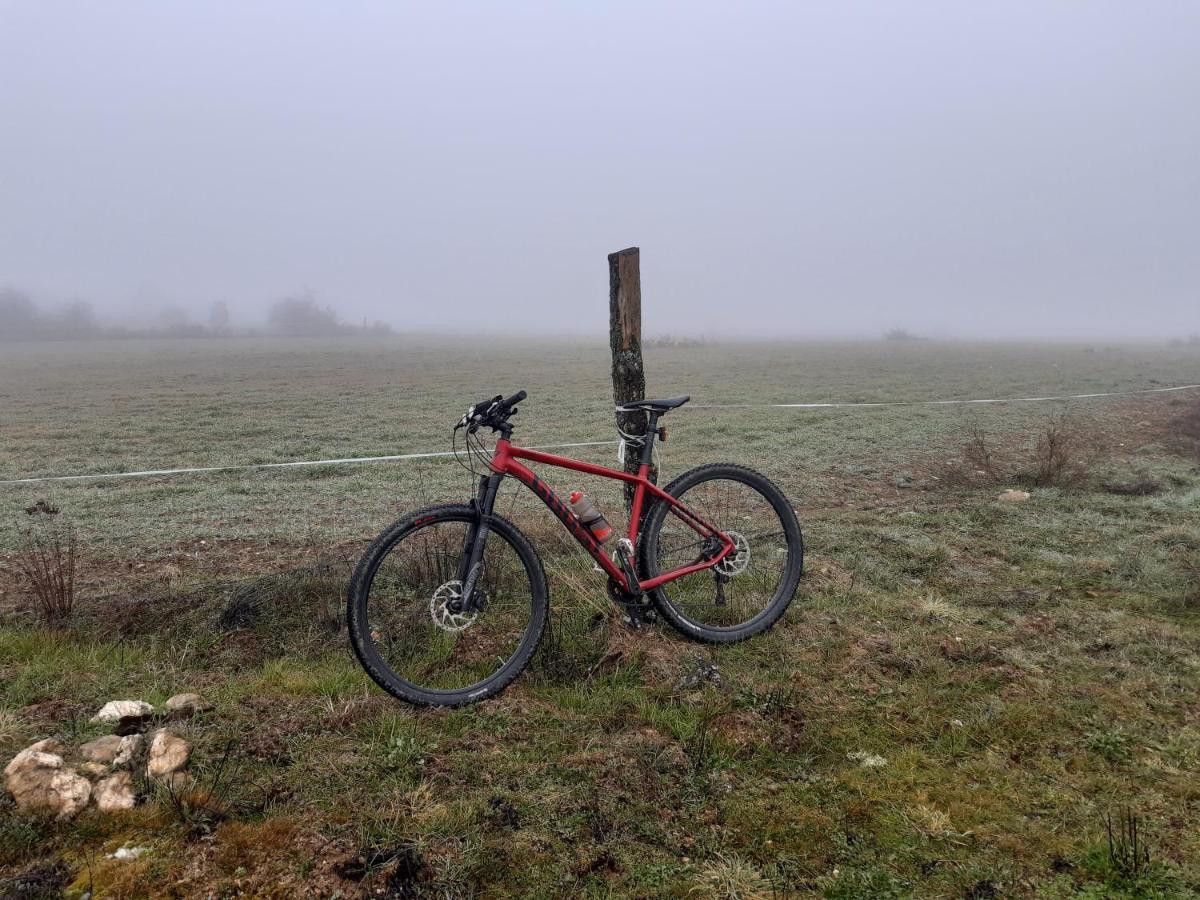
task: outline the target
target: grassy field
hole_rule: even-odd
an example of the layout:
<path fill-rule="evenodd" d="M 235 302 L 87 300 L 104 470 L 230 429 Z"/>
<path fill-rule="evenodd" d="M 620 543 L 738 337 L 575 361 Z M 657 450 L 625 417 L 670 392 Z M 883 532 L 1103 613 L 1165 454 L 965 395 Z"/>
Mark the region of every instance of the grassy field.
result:
<path fill-rule="evenodd" d="M 340 618 L 347 570 L 372 536 L 406 509 L 470 496 L 472 478 L 451 459 L 0 487 L 0 759 L 47 735 L 78 741 L 101 732 L 86 720 L 106 700 L 200 691 L 214 708 L 186 726 L 203 786 L 226 759 L 221 785 L 209 802 L 172 805 L 154 797 L 125 817 L 86 812 L 69 825 L 26 818 L 0 799 L 0 897 L 22 878 L 97 896 L 1177 897 L 1200 896 L 1200 465 L 1179 443 L 1179 420 L 1200 405 L 1194 392 L 1066 403 L 810 410 L 686 408 L 669 416 L 663 481 L 702 461 L 738 460 L 775 478 L 795 502 L 809 547 L 808 574 L 787 617 L 768 635 L 730 648 L 701 647 L 659 627 L 631 633 L 611 612 L 601 578 L 537 502 L 508 486 L 501 507 L 535 538 L 549 573 L 554 624 L 530 670 L 496 701 L 460 711 L 415 712 L 378 692 L 349 655 Z M 525 388 L 517 440 L 535 445 L 613 437 L 607 347 L 570 341 L 245 340 L 0 345 L 0 478 L 449 450 L 450 427 L 472 399 Z M 1151 388 L 1200 381 L 1200 353 L 1182 348 L 873 342 L 647 349 L 649 392 L 714 404 L 1002 397 Z M 59 508 L 80 536 L 79 603 L 68 625 L 46 628 L 29 613 L 15 564 L 38 500 Z M 1063 421 L 1072 441 L 1068 471 L 1020 505 L 996 502 L 1000 489 L 1026 486 L 1040 436 Z M 1136 814 L 1151 853 L 1147 864 L 1110 852 L 1105 822 Z M 983 474 L 965 445 L 982 432 L 999 474 Z M 614 515 L 620 499 L 586 479 L 582 486 Z M 134 862 L 105 858 L 125 843 L 151 848 Z M 611 463 L 615 447 L 581 448 L 581 458 Z M 560 493 L 578 486 L 566 472 L 547 478 Z"/>

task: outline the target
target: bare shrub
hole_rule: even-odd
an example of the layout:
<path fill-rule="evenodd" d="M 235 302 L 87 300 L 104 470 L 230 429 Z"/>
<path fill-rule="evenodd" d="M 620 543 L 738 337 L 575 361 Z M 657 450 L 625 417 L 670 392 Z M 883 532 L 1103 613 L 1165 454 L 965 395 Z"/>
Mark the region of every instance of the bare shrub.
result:
<path fill-rule="evenodd" d="M 52 623 L 62 622 L 70 617 L 74 605 L 77 556 L 77 543 L 74 529 L 69 525 L 49 525 L 43 528 L 26 532 L 16 562 L 17 569 L 27 582 L 31 590 L 31 604 L 44 621 Z"/>
<path fill-rule="evenodd" d="M 1036 435 L 1021 436 L 1017 439 L 1000 441 L 977 424 L 972 426 L 962 447 L 962 466 L 952 467 L 947 474 L 949 481 L 972 484 L 1018 484 L 1028 487 L 1077 486 L 1086 480 L 1096 451 L 1096 444 L 1079 426 L 1064 415 L 1048 421 Z"/>
<path fill-rule="evenodd" d="M 977 422 L 971 428 L 967 442 L 963 445 L 963 458 L 972 471 L 981 474 L 993 482 L 1004 480 L 996 458 L 996 448 L 986 432 Z"/>
<path fill-rule="evenodd" d="M 1081 458 L 1083 449 L 1080 431 L 1064 415 L 1048 423 L 1037 439 L 1032 467 L 1024 473 L 1022 479 L 1036 487 L 1042 487 L 1054 485 L 1067 486 L 1078 484 L 1087 478 L 1087 467 Z"/>

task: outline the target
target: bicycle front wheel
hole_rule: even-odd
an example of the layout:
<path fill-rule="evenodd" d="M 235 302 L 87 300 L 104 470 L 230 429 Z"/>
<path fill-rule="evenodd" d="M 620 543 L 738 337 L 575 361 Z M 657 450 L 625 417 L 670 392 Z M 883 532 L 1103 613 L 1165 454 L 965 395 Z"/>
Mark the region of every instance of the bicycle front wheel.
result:
<path fill-rule="evenodd" d="M 671 581 L 654 591 L 655 605 L 666 620 L 685 635 L 704 642 L 734 643 L 765 631 L 780 618 L 794 596 L 803 567 L 803 539 L 791 502 L 773 482 L 751 469 L 731 464 L 711 464 L 692 469 L 673 481 L 664 490 L 735 541 L 737 549 L 713 567 Z M 712 551 L 712 544 L 685 523 L 665 501 L 658 501 L 647 516 L 641 547 L 642 568 L 648 578 L 704 560 Z"/>
<path fill-rule="evenodd" d="M 467 505 L 448 505 L 421 510 L 396 523 L 377 538 L 360 561 L 352 577 L 348 594 L 348 623 L 351 642 L 358 659 L 374 681 L 391 694 L 416 705 L 459 706 L 484 700 L 506 687 L 528 664 L 547 621 L 547 586 L 542 566 L 527 538 L 511 522 L 494 515 L 490 520 L 490 530 L 470 608 L 464 607 L 462 564 L 479 513 Z"/>

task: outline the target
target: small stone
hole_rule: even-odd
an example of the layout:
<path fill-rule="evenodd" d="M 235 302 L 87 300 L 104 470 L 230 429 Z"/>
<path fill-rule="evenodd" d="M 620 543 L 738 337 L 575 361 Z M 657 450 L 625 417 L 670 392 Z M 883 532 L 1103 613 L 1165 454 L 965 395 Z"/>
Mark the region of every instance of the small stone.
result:
<path fill-rule="evenodd" d="M 84 744 L 80 746 L 79 752 L 86 760 L 107 765 L 113 762 L 119 750 L 124 738 L 116 735 L 107 735 Z"/>
<path fill-rule="evenodd" d="M 112 762 L 113 766 L 119 768 L 127 768 L 131 766 L 136 756 L 141 749 L 145 738 L 140 734 L 132 734 L 120 737 L 120 746 Z"/>
<path fill-rule="evenodd" d="M 1023 502 L 1028 501 L 1031 497 L 1031 492 L 1019 490 L 1006 490 L 997 495 L 996 499 L 1002 502 Z"/>
<path fill-rule="evenodd" d="M 695 657 L 690 666 L 677 680 L 674 687 L 676 691 L 686 691 L 695 689 L 706 683 L 711 683 L 720 687 L 721 681 L 721 674 L 717 665 L 700 657 Z"/>
<path fill-rule="evenodd" d="M 147 702 L 140 700 L 115 700 L 105 704 L 91 720 L 92 723 L 115 723 L 124 718 L 136 717 L 143 718 L 153 712 L 153 707 Z"/>
<path fill-rule="evenodd" d="M 847 754 L 847 758 L 851 761 L 858 762 L 863 768 L 875 768 L 885 766 L 888 760 L 884 757 L 876 754 L 871 754 L 865 751 L 858 751 Z"/>
<path fill-rule="evenodd" d="M 108 859 L 121 860 L 135 860 L 149 849 L 145 847 L 133 847 L 123 846 L 113 853 L 105 855 Z"/>
<path fill-rule="evenodd" d="M 164 729 L 156 731 L 150 746 L 147 774 L 151 779 L 160 780 L 165 776 L 186 766 L 190 750 L 189 746 L 184 739 Z"/>
<path fill-rule="evenodd" d="M 164 709 L 174 717 L 178 718 L 189 717 L 209 707 L 197 693 L 180 693 L 169 698 L 164 704 Z"/>
<path fill-rule="evenodd" d="M 108 812 L 122 811 L 132 809 L 136 802 L 131 774 L 127 771 L 121 771 L 102 780 L 95 787 L 93 793 L 96 805 L 101 811 Z"/>

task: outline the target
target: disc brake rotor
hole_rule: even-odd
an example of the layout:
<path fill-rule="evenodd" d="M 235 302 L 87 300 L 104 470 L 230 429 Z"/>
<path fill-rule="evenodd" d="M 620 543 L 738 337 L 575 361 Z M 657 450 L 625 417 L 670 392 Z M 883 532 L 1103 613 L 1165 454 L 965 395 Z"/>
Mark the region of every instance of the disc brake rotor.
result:
<path fill-rule="evenodd" d="M 739 574 L 747 568 L 750 560 L 750 546 L 747 539 L 740 533 L 730 530 L 725 532 L 734 543 L 734 550 L 713 567 L 716 572 L 727 577 Z"/>
<path fill-rule="evenodd" d="M 463 631 L 476 621 L 478 614 L 478 609 L 467 613 L 461 609 L 462 593 L 462 582 L 455 580 L 444 583 L 436 589 L 431 599 L 430 610 L 433 621 L 439 628 L 452 632 Z"/>

